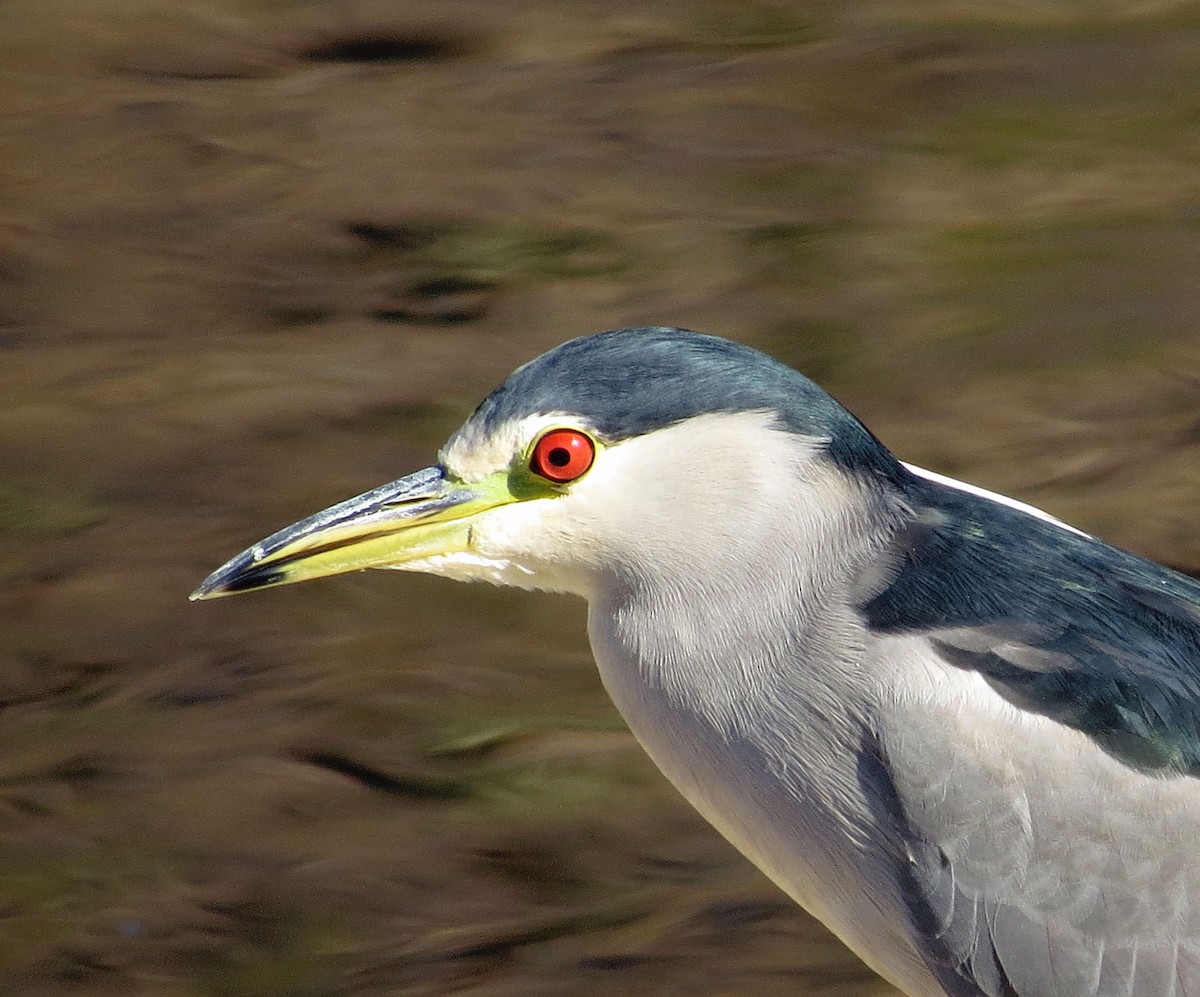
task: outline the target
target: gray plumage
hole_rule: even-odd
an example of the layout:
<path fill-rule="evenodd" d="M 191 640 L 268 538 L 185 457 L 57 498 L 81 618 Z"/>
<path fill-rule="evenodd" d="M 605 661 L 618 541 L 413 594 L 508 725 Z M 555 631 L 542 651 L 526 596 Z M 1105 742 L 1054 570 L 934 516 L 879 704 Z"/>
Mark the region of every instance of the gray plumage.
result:
<path fill-rule="evenodd" d="M 1001 504 L 916 479 L 905 491 L 913 514 L 891 541 L 899 569 L 889 586 L 862 604 L 863 617 L 874 634 L 919 637 L 950 667 L 977 675 L 1016 709 L 1052 721 L 1026 730 L 1024 744 L 989 743 L 987 756 L 953 741 L 913 751 L 913 728 L 898 736 L 905 721 L 893 716 L 875 753 L 874 785 L 905 848 L 904 894 L 926 960 L 948 993 L 956 995 L 1183 995 L 1200 992 L 1200 895 L 1193 841 L 1200 825 L 1195 778 L 1200 747 L 1200 587 L 1191 579 Z M 923 728 L 963 722 L 934 714 L 922 717 Z M 1072 747 L 1062 727 L 1082 734 Z"/>
<path fill-rule="evenodd" d="M 875 969 L 913 997 L 1200 997 L 1200 584 L 1054 521 L 1042 512 L 901 463 L 858 421 L 811 381 L 760 353 L 713 337 L 662 328 L 621 330 L 569 342 L 519 369 L 483 402 L 443 450 L 438 469 L 350 501 L 277 534 L 219 570 L 197 592 L 202 597 L 372 565 L 578 593 L 589 601 L 589 635 L 605 687 L 648 753 L 695 807 L 782 887 L 834 930 Z M 595 441 L 595 460 L 564 480 L 540 481 L 530 454 L 543 434 L 565 427 Z"/>

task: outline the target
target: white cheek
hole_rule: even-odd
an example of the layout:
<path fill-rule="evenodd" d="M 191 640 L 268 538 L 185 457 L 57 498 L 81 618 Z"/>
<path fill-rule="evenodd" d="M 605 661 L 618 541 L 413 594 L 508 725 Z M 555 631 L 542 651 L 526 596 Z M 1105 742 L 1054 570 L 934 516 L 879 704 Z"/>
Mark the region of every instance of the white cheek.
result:
<path fill-rule="evenodd" d="M 525 574 L 525 581 L 518 583 L 524 587 L 572 593 L 587 597 L 594 588 L 586 567 L 592 559 L 581 556 L 581 539 L 566 507 L 567 498 L 549 498 L 514 503 L 493 509 L 478 516 L 472 526 L 470 543 L 473 553 L 493 563 L 503 563 Z"/>

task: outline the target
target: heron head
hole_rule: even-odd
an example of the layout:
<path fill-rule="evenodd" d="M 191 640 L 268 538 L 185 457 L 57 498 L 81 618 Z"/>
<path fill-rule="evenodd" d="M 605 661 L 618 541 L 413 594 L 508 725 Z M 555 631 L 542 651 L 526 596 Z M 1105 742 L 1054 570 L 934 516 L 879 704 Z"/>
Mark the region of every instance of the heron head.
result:
<path fill-rule="evenodd" d="M 670 328 L 623 329 L 570 341 L 521 367 L 489 395 L 443 447 L 436 465 L 330 507 L 274 534 L 231 560 L 202 583 L 192 598 L 207 598 L 366 568 L 392 568 L 588 595 L 613 575 L 668 577 L 722 572 L 746 561 L 753 547 L 778 545 L 778 518 L 832 513 L 866 482 L 899 476 L 901 466 L 858 421 L 813 382 L 761 353 L 722 339 Z"/>

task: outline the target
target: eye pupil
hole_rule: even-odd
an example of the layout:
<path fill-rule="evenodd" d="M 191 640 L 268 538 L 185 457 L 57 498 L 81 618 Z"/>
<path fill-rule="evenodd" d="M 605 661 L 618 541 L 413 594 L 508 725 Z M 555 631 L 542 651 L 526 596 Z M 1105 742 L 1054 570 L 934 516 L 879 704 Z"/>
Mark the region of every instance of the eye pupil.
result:
<path fill-rule="evenodd" d="M 571 460 L 571 454 L 565 447 L 556 447 L 549 452 L 548 457 L 548 462 L 554 466 L 559 468 L 567 466 Z"/>

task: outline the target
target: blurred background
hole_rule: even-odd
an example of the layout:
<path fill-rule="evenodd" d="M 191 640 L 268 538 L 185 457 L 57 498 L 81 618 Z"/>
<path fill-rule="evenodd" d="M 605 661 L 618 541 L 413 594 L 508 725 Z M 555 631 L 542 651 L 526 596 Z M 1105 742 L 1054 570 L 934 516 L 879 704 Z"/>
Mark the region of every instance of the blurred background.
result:
<path fill-rule="evenodd" d="M 837 394 L 905 459 L 1023 498 L 1128 548 L 1192 571 L 1200 565 L 1200 6 L 1169 0 L 502 0 L 2 0 L 0 37 L 0 993 L 124 995 L 881 995 L 890 992 L 705 826 L 644 760 L 597 683 L 578 602 L 376 571 L 199 606 L 185 596 L 213 567 L 278 526 L 425 464 L 478 399 L 517 364 L 572 336 L 626 324 L 681 324 L 749 342 L 797 366 Z"/>

